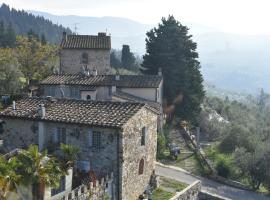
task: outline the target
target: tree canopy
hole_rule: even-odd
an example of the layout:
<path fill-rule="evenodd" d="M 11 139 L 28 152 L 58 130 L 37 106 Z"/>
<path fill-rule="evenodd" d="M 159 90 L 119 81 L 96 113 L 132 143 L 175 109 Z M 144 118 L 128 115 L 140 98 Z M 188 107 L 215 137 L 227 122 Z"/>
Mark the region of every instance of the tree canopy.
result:
<path fill-rule="evenodd" d="M 13 27 L 14 32 L 19 35 L 23 35 L 26 36 L 29 31 L 29 30 L 33 30 L 39 37 L 42 37 L 42 33 L 47 38 L 49 43 L 57 44 L 61 41 L 62 35 L 63 32 L 67 32 L 69 35 L 72 31 L 68 28 L 65 28 L 61 25 L 57 25 L 52 23 L 51 21 L 46 19 L 43 17 L 39 16 L 35 16 L 23 10 L 17 10 L 12 8 L 12 9 L 7 5 L 3 3 L 0 7 L 0 21 L 2 21 L 7 28 L 8 26 Z M 0 25 L 0 35 L 1 33 L 1 23 Z"/>
<path fill-rule="evenodd" d="M 164 81 L 164 98 L 168 105 L 174 104 L 174 114 L 186 120 L 192 121 L 194 122 L 200 111 L 200 105 L 205 95 L 202 84 L 203 80 L 200 70 L 200 64 L 198 60 L 198 54 L 196 51 L 197 47 L 196 43 L 192 41 L 192 37 L 188 32 L 188 28 L 176 20 L 172 15 L 167 18 L 162 18 L 161 23 L 155 28 L 147 32 L 146 45 L 146 53 L 143 58 L 142 72 L 146 74 L 157 74 L 160 68 L 162 70 Z"/>

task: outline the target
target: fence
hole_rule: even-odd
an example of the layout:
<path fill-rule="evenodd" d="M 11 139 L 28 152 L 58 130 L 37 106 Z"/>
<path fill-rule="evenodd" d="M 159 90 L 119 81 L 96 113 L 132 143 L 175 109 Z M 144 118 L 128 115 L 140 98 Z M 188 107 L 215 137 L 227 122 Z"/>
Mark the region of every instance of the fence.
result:
<path fill-rule="evenodd" d="M 82 185 L 74 189 L 70 192 L 65 193 L 60 195 L 56 195 L 52 197 L 51 196 L 51 200 L 89 200 L 87 199 L 96 200 L 107 200 L 111 199 L 114 195 L 114 190 L 113 181 L 114 177 L 112 172 L 111 175 L 101 179 L 100 181 L 90 182 L 86 185 Z"/>

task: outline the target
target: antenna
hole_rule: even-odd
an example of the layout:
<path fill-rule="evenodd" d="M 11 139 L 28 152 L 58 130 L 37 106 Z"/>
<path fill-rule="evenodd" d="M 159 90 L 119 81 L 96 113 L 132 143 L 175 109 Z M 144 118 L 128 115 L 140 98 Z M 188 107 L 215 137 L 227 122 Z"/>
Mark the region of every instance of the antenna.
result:
<path fill-rule="evenodd" d="M 74 32 L 77 36 L 78 32 L 77 34 L 78 27 L 76 26 L 80 23 L 75 23 L 73 24 L 74 26 Z"/>

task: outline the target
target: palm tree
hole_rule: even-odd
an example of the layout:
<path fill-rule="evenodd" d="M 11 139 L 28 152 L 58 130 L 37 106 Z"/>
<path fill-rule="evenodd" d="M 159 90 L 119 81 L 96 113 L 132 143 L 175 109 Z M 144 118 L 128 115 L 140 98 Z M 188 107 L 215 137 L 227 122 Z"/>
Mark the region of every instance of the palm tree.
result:
<path fill-rule="evenodd" d="M 30 145 L 28 150 L 21 150 L 18 155 L 17 158 L 21 166 L 17 171 L 21 176 L 21 182 L 23 185 L 32 186 L 32 192 L 33 200 L 39 200 L 43 199 L 45 186 L 53 187 L 58 187 L 62 176 L 66 175 L 66 172 L 61 169 L 61 165 L 58 163 L 56 159 L 52 157 L 48 157 L 47 151 L 39 152 L 38 146 L 34 145 Z"/>
<path fill-rule="evenodd" d="M 79 149 L 78 148 L 68 144 L 65 144 L 61 143 L 60 148 L 62 152 L 62 156 L 60 158 L 61 162 L 62 161 L 64 169 L 67 170 L 75 165 L 74 164 L 74 163 L 77 157 L 77 155 L 79 151 Z"/>
<path fill-rule="evenodd" d="M 0 199 L 6 199 L 6 197 L 9 192 L 13 192 L 17 193 L 17 187 L 20 183 L 21 179 L 21 176 L 17 174 L 15 170 L 18 168 L 18 162 L 16 158 L 17 157 L 15 157 L 8 159 L 4 158 L 2 155 L 0 158 Z"/>

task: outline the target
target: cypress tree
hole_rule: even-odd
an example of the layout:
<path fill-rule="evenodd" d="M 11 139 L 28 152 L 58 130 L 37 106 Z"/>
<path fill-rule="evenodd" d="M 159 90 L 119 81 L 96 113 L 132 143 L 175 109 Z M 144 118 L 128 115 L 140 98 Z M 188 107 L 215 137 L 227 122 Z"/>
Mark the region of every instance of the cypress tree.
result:
<path fill-rule="evenodd" d="M 3 45 L 5 34 L 4 22 L 1 20 L 0 23 L 0 47 L 3 47 L 4 43 Z"/>
<path fill-rule="evenodd" d="M 4 46 L 13 47 L 15 46 L 16 40 L 16 35 L 11 23 L 9 23 L 7 28 L 5 32 L 5 39 Z"/>
<path fill-rule="evenodd" d="M 132 70 L 135 65 L 135 58 L 134 54 L 130 51 L 130 49 L 129 45 L 123 45 L 122 48 L 122 55 L 121 59 L 122 67 L 128 69 Z"/>
<path fill-rule="evenodd" d="M 47 43 L 47 41 L 44 34 L 42 34 L 41 37 L 41 43 L 42 45 L 46 45 Z"/>
<path fill-rule="evenodd" d="M 147 32 L 146 47 L 146 53 L 143 58 L 144 60 L 142 66 L 142 72 L 146 74 L 157 74 L 160 67 L 162 70 L 164 81 L 164 98 L 168 105 L 173 105 L 173 110 L 171 114 L 175 114 L 185 120 L 188 120 L 192 122 L 196 122 L 196 118 L 200 112 L 200 105 L 203 100 L 205 94 L 203 88 L 203 79 L 200 70 L 200 64 L 198 60 L 198 54 L 196 51 L 197 47 L 196 43 L 191 40 L 192 36 L 188 34 L 188 28 L 176 20 L 172 15 L 167 18 L 162 18 L 161 23 L 155 28 Z"/>

